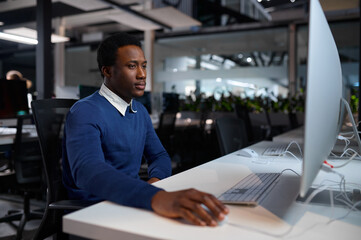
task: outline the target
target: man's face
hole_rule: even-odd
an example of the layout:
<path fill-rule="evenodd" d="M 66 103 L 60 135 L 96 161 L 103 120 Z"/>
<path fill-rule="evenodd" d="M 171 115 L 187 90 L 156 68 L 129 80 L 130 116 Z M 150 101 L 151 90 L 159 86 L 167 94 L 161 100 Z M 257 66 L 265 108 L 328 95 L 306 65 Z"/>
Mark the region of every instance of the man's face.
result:
<path fill-rule="evenodd" d="M 124 100 L 129 103 L 132 98 L 141 97 L 144 93 L 146 82 L 146 68 L 147 62 L 144 56 L 142 49 L 137 46 L 133 45 L 129 45 L 118 48 L 116 58 L 115 64 L 112 66 L 103 66 L 102 71 L 105 77 L 105 84 L 108 88 L 119 96 Z"/>

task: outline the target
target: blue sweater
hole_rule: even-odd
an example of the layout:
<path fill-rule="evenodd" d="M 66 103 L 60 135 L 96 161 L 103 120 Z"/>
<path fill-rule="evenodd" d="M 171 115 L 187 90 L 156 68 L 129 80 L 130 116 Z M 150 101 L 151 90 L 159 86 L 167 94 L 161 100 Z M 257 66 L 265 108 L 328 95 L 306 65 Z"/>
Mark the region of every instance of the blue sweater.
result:
<path fill-rule="evenodd" d="M 81 199 L 93 201 L 109 200 L 123 205 L 151 209 L 151 199 L 160 189 L 141 180 L 138 174 L 143 154 L 148 162 L 148 173 L 150 178 L 154 177 L 162 179 L 171 175 L 170 159 L 155 132 L 147 111 L 143 105 L 133 99 L 132 106 L 136 113 L 131 112 L 128 107 L 124 117 L 102 96 L 97 92 L 79 101 L 73 105 L 68 114 L 64 130 L 63 149 L 63 181 L 70 199 Z"/>

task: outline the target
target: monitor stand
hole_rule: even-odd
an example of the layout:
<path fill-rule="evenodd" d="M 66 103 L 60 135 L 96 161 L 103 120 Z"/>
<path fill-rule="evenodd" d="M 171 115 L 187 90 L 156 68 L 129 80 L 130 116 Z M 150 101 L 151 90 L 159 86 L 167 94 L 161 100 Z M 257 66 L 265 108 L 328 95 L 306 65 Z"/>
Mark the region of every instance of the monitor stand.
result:
<path fill-rule="evenodd" d="M 343 98 L 341 98 L 341 108 L 343 104 L 344 105 L 347 111 L 350 120 L 352 124 L 353 131 L 356 138 L 357 143 L 358 147 L 358 152 L 361 153 L 361 142 L 360 137 L 358 133 L 357 127 L 353 117 L 351 109 L 348 102 Z M 315 204 L 326 205 L 330 206 L 331 204 L 331 197 L 330 192 L 329 190 L 325 190 L 321 192 L 320 192 L 315 196 L 311 199 L 310 203 Z M 352 200 L 352 204 L 356 204 L 354 203 L 361 201 L 361 193 L 359 189 L 353 189 L 353 191 L 351 192 L 346 192 L 347 195 L 350 200 Z M 335 206 L 339 206 L 348 207 L 345 203 L 334 198 L 342 192 L 332 190 L 333 192 L 333 196 L 334 200 L 333 203 Z M 298 196 L 296 200 L 296 201 L 305 203 L 308 197 L 316 190 L 318 190 L 314 188 L 310 188 L 307 192 L 305 197 L 302 197 Z M 355 207 L 360 210 L 361 210 L 361 204 Z"/>

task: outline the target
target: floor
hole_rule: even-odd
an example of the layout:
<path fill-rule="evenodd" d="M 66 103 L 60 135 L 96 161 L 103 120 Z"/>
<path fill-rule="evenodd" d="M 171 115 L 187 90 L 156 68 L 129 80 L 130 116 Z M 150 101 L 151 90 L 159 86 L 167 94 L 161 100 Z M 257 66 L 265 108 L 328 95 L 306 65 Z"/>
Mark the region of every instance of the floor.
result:
<path fill-rule="evenodd" d="M 8 210 L 22 209 L 22 198 L 18 196 L 11 195 L 5 194 L 0 194 L 0 217 L 1 217 L 7 214 Z M 11 240 L 15 239 L 16 233 L 16 229 L 18 222 L 14 222 L 14 224 L 4 223 L 0 223 L 0 240 Z M 36 230 L 40 223 L 40 220 L 32 220 L 27 222 L 23 233 L 23 240 L 33 239 L 32 238 Z M 33 209 L 41 207 L 44 203 L 36 201 L 31 201 L 31 208 Z M 4 200 L 8 198 L 10 200 Z"/>

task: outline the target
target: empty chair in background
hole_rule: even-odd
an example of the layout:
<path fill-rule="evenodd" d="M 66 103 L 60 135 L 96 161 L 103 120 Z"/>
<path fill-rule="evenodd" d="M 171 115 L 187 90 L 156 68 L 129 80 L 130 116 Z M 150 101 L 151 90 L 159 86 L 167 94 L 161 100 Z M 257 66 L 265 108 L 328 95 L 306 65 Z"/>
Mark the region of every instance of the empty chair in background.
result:
<path fill-rule="evenodd" d="M 23 130 L 24 120 L 32 120 L 32 115 L 23 115 L 17 117 L 17 128 L 12 154 L 12 164 L 14 167 L 16 178 L 16 183 L 18 190 L 23 197 L 23 209 L 13 210 L 9 210 L 8 214 L 0 219 L 0 222 L 12 223 L 15 221 L 20 221 L 17 227 L 16 239 L 22 239 L 23 232 L 26 222 L 36 219 L 41 219 L 43 215 L 43 210 L 35 211 L 30 211 L 30 200 L 32 197 L 41 198 L 44 192 L 42 181 L 42 160 L 39 143 L 38 139 L 23 139 L 26 137 L 22 130 Z"/>
<path fill-rule="evenodd" d="M 233 117 L 221 117 L 216 120 L 216 132 L 221 154 L 222 156 L 243 148 L 248 146 L 248 139 L 244 121 L 242 119 Z"/>

